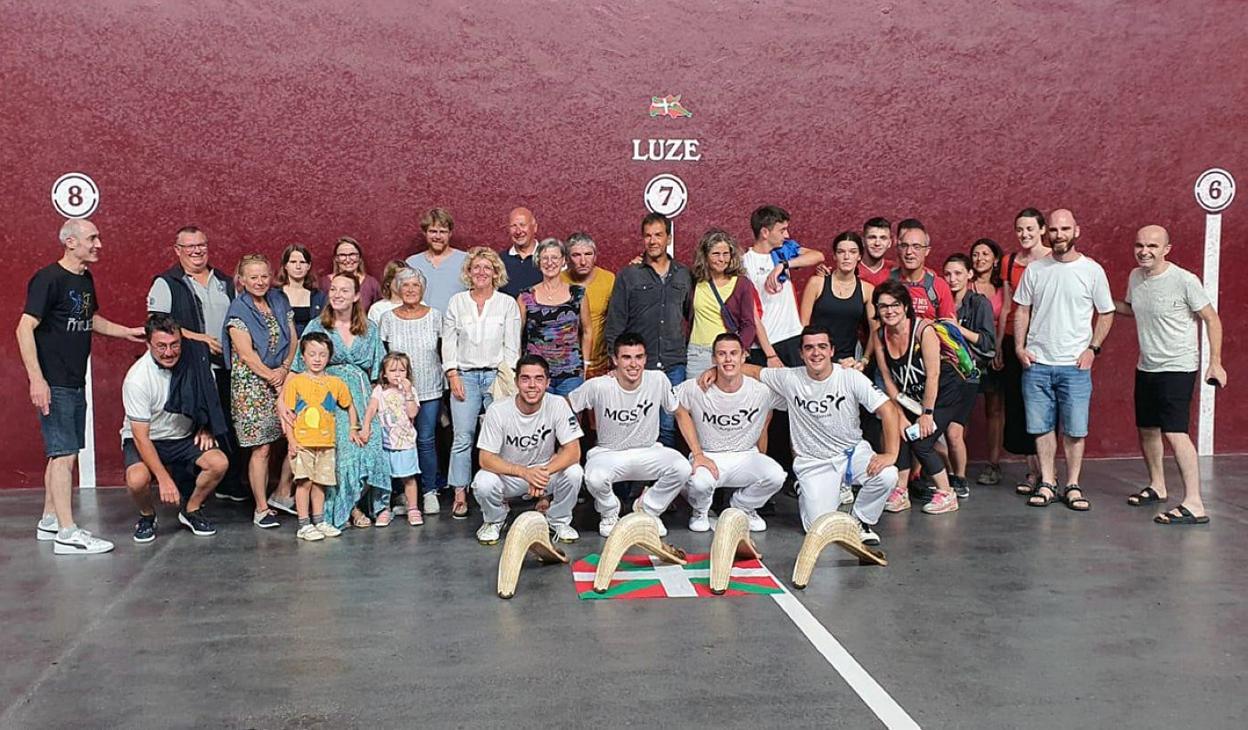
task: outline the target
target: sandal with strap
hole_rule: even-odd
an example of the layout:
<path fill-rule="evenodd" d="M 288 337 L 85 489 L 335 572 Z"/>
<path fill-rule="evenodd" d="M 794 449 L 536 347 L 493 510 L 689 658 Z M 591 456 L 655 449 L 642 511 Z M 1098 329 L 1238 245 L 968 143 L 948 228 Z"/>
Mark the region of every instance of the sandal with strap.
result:
<path fill-rule="evenodd" d="M 1143 506 L 1154 503 L 1163 502 L 1167 500 L 1159 495 L 1151 486 L 1147 486 L 1137 493 L 1127 496 L 1127 503 L 1132 506 Z"/>
<path fill-rule="evenodd" d="M 1035 494 L 1038 487 L 1035 477 L 1031 472 L 1027 472 L 1023 479 L 1017 483 L 1015 488 L 1016 494 L 1027 496 Z"/>
<path fill-rule="evenodd" d="M 351 518 L 351 523 L 354 528 L 368 528 L 372 526 L 372 522 L 362 511 L 356 511 Z"/>
<path fill-rule="evenodd" d="M 1210 519 L 1208 515 L 1195 516 L 1188 508 L 1181 504 L 1175 508 L 1159 514 L 1154 517 L 1154 522 L 1163 525 L 1196 525 L 1209 523 Z"/>
<path fill-rule="evenodd" d="M 1056 498 L 1056 489 L 1055 485 L 1041 482 L 1037 485 L 1027 501 L 1027 506 L 1038 507 L 1048 507 Z M 1048 490 L 1048 494 L 1043 494 L 1040 490 Z"/>
<path fill-rule="evenodd" d="M 1074 511 L 1086 511 L 1090 510 L 1090 502 L 1084 495 L 1082 488 L 1077 484 L 1069 484 L 1063 489 L 1062 500 L 1068 508 Z M 1072 491 L 1078 492 L 1078 496 L 1074 497 L 1069 496 Z"/>

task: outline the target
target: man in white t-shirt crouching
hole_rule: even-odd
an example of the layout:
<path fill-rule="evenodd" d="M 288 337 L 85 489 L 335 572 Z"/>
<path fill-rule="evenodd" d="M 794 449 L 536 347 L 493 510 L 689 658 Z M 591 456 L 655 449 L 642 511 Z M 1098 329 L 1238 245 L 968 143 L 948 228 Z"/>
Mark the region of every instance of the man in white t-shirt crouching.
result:
<path fill-rule="evenodd" d="M 472 482 L 473 493 L 481 509 L 484 523 L 477 533 L 478 542 L 497 544 L 509 510 L 506 500 L 513 498 L 548 500 L 547 515 L 554 538 L 559 542 L 572 543 L 580 537 L 571 525 L 572 513 L 583 479 L 583 471 L 580 465 L 580 438 L 584 435 L 578 420 L 563 397 L 545 397 L 549 381 L 549 363 L 539 355 L 525 355 L 518 360 L 515 368 L 517 395 L 490 405 L 483 419 L 478 440 L 480 468 Z"/>
<path fill-rule="evenodd" d="M 740 338 L 735 333 L 727 332 L 716 336 L 712 346 L 715 380 L 704 392 L 696 381 L 687 381 L 678 387 L 676 420 L 690 450 L 692 474 L 685 494 L 693 510 L 688 528 L 696 533 L 710 530 L 709 512 L 715 488 L 735 488 L 730 505 L 746 513 L 751 531 L 764 531 L 767 523 L 756 513 L 783 485 L 787 473 L 776 461 L 766 455 L 766 428 L 774 408 L 783 407 L 784 401 L 769 388 L 756 380 L 745 378 L 742 372 L 745 354 Z"/>
<path fill-rule="evenodd" d="M 595 415 L 599 443 L 589 451 L 585 468 L 585 486 L 593 497 L 600 516 L 599 533 L 607 538 L 618 522 L 620 503 L 613 490 L 613 484 L 622 481 L 655 481 L 637 501 L 637 506 L 657 519 L 660 535 L 666 535 L 666 529 L 658 518 L 685 486 L 691 474 L 690 463 L 679 452 L 659 444 L 659 411 L 675 412 L 677 403 L 670 381 L 662 371 L 646 369 L 646 346 L 638 333 L 624 332 L 613 341 L 613 372 L 588 380 L 567 396 L 575 413 L 591 408 Z"/>
<path fill-rule="evenodd" d="M 842 484 L 861 487 L 850 514 L 860 522 L 864 544 L 879 544 L 879 536 L 871 529 L 878 521 L 890 492 L 899 480 L 895 465 L 900 443 L 899 415 L 894 404 L 860 372 L 834 364 L 830 335 L 823 327 L 809 326 L 802 330 L 800 343 L 804 368 L 761 368 L 747 364 L 742 367 L 744 374 L 760 380 L 783 399 L 789 415 L 794 455 L 794 471 L 799 483 L 799 507 L 804 530 L 808 530 L 817 518 L 840 508 Z M 860 406 L 881 419 L 883 454 L 877 454 L 862 436 L 859 413 Z M 710 383 L 714 371 L 708 371 L 699 381 L 705 385 Z"/>

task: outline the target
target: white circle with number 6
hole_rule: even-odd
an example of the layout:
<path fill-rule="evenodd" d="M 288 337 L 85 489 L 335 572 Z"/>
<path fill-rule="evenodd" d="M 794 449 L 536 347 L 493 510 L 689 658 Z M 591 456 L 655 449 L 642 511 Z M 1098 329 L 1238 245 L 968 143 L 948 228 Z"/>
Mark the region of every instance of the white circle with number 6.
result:
<path fill-rule="evenodd" d="M 645 205 L 650 212 L 660 214 L 670 218 L 675 218 L 684 210 L 688 201 L 688 191 L 684 182 L 678 177 L 672 174 L 664 173 L 654 177 L 646 185 L 644 195 Z"/>
<path fill-rule="evenodd" d="M 1226 170 L 1219 168 L 1212 168 L 1201 173 L 1196 182 L 1194 190 L 1196 199 L 1200 206 L 1208 213 L 1218 213 L 1227 208 L 1233 200 L 1235 193 L 1235 183 L 1233 177 Z"/>
<path fill-rule="evenodd" d="M 99 188 L 90 177 L 83 173 L 71 172 L 59 177 L 52 187 L 51 196 L 52 202 L 58 213 L 67 218 L 74 219 L 87 218 L 95 212 L 99 203 Z"/>

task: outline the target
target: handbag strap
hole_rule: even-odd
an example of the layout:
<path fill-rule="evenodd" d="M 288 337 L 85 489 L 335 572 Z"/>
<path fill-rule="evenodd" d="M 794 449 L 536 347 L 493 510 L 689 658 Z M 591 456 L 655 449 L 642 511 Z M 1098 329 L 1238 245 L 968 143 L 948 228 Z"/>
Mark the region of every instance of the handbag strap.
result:
<path fill-rule="evenodd" d="M 714 283 L 713 278 L 708 278 L 707 282 L 719 305 L 726 329 L 737 334 L 738 328 L 734 319 L 728 309 L 725 302 Z"/>

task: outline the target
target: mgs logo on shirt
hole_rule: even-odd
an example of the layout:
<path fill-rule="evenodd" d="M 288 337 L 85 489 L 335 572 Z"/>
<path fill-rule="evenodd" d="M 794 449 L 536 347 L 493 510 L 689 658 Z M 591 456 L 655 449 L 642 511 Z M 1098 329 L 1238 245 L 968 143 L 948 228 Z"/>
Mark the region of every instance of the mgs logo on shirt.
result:
<path fill-rule="evenodd" d="M 841 404 L 845 399 L 845 395 L 838 395 L 830 393 L 818 399 L 808 400 L 803 398 L 799 395 L 794 395 L 794 405 L 812 415 L 826 415 L 839 408 Z"/>
<path fill-rule="evenodd" d="M 761 412 L 760 408 L 740 409 L 729 413 L 717 414 L 706 411 L 702 412 L 702 422 L 722 430 L 739 430 L 747 427 L 755 422 Z"/>
<path fill-rule="evenodd" d="M 505 444 L 514 448 L 527 451 L 540 447 L 553 432 L 552 428 L 548 426 L 544 426 L 534 433 L 526 435 L 515 435 L 509 434 L 505 436 Z"/>
<path fill-rule="evenodd" d="M 619 424 L 626 424 L 639 423 L 649 412 L 655 404 L 647 399 L 639 402 L 631 408 L 627 409 L 615 409 L 608 407 L 604 407 L 603 411 L 605 417 Z"/>

